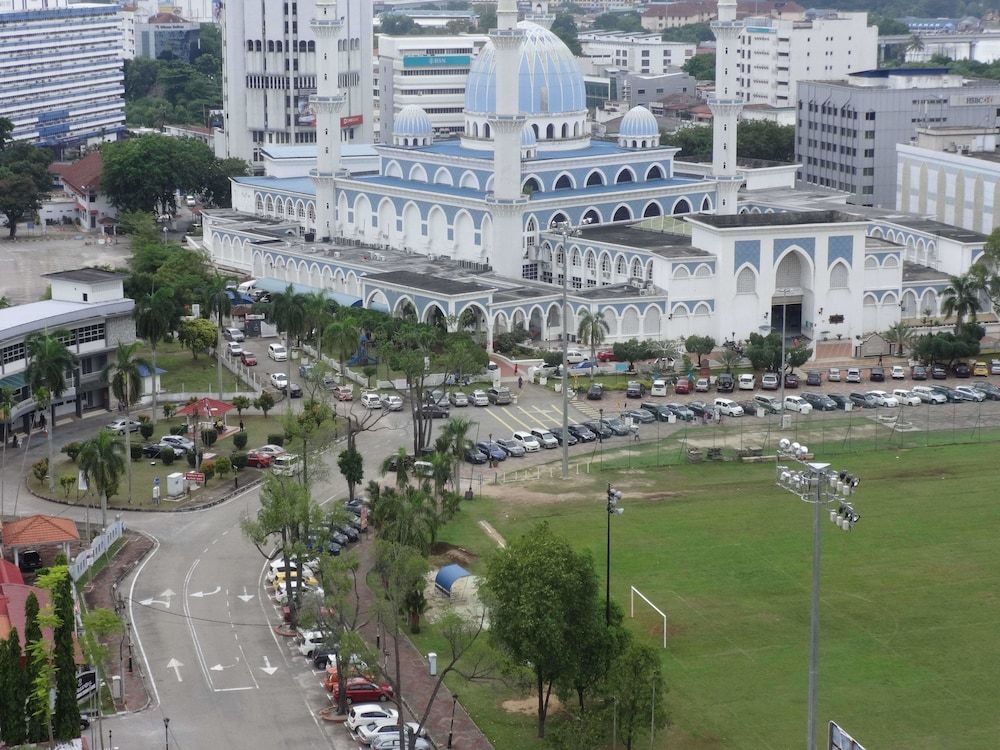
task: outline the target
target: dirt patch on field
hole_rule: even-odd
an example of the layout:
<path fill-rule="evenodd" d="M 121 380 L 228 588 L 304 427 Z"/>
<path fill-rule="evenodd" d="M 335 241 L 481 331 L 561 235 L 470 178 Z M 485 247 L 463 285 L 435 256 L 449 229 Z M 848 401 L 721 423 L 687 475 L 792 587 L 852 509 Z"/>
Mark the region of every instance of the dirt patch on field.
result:
<path fill-rule="evenodd" d="M 447 543 L 438 541 L 432 545 L 431 552 L 433 556 L 445 559 L 449 562 L 458 564 L 464 567 L 470 565 L 478 559 L 478 555 L 464 548 Z"/>
<path fill-rule="evenodd" d="M 531 716 L 537 715 L 538 707 L 538 701 L 537 696 L 530 696 L 522 699 L 513 699 L 505 701 L 501 704 L 502 708 L 509 713 Z M 561 704 L 556 696 L 552 695 L 549 700 L 549 712 L 554 713 L 561 709 Z"/>
<path fill-rule="evenodd" d="M 489 496 L 513 506 L 548 504 L 580 500 L 582 490 L 580 484 L 572 479 L 566 483 L 545 482 L 540 484 L 536 482 L 512 483 L 491 486 L 488 491 Z M 630 501 L 646 500 L 656 502 L 685 497 L 686 492 L 663 489 L 664 480 L 661 469 L 659 478 L 645 477 L 646 472 L 637 470 L 628 475 L 628 495 Z"/>

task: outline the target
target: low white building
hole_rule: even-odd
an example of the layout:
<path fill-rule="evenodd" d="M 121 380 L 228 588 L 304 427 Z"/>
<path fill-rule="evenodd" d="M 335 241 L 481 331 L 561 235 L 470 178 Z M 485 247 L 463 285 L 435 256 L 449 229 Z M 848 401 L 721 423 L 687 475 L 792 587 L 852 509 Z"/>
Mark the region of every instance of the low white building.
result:
<path fill-rule="evenodd" d="M 585 73 L 589 64 L 589 72 L 610 66 L 617 67 L 634 73 L 658 75 L 682 67 L 686 61 L 696 54 L 697 44 L 663 41 L 660 34 L 613 31 L 594 31 L 579 34 Z"/>
<path fill-rule="evenodd" d="M 118 211 L 101 190 L 100 179 L 103 166 L 100 151 L 94 151 L 83 158 L 71 163 L 57 163 L 50 165 L 50 172 L 54 174 L 62 187 L 62 194 L 56 202 L 61 205 L 66 199 L 73 203 L 72 217 L 81 230 L 89 232 L 101 232 L 105 226 L 117 222 Z M 57 206 L 52 206 L 48 218 L 56 218 L 54 212 Z"/>

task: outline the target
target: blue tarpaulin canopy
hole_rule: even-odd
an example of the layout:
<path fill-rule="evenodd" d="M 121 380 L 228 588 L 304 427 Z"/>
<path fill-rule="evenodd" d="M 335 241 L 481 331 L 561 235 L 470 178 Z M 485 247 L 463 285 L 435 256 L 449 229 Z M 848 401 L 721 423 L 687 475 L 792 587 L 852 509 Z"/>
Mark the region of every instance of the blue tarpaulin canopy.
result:
<path fill-rule="evenodd" d="M 458 580 L 471 574 L 458 564 L 450 564 L 440 569 L 436 575 L 435 580 L 435 586 L 443 593 L 450 596 L 453 584 Z"/>
<path fill-rule="evenodd" d="M 272 278 L 262 278 L 254 281 L 254 288 L 268 292 L 277 293 L 283 292 L 291 285 L 295 294 L 299 294 L 321 292 L 328 298 L 342 306 L 349 307 L 362 307 L 362 299 L 351 295 L 297 283 L 292 283 Z"/>

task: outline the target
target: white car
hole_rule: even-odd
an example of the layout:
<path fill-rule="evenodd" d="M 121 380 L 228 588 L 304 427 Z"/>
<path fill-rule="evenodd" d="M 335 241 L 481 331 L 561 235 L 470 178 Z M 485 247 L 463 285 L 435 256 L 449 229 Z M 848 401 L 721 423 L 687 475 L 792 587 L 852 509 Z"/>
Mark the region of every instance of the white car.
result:
<path fill-rule="evenodd" d="M 893 379 L 905 379 L 905 371 L 903 367 L 899 365 L 893 365 L 890 372 L 890 377 Z"/>
<path fill-rule="evenodd" d="M 360 400 L 361 405 L 370 410 L 378 410 L 382 409 L 382 402 L 378 393 L 363 393 Z"/>
<path fill-rule="evenodd" d="M 489 405 L 489 401 L 487 393 L 483 390 L 476 390 L 469 396 L 469 400 L 472 405 L 479 407 L 484 407 Z"/>
<path fill-rule="evenodd" d="M 718 409 L 721 414 L 725 416 L 738 417 L 744 415 L 744 410 L 741 405 L 731 399 L 723 398 L 716 398 L 713 405 Z"/>
<path fill-rule="evenodd" d="M 526 452 L 538 452 L 541 447 L 537 439 L 531 432 L 525 431 L 517 431 L 513 433 L 513 438 L 522 444 Z"/>
<path fill-rule="evenodd" d="M 944 394 L 934 391 L 930 386 L 915 386 L 911 389 L 911 393 L 917 395 L 923 403 L 934 404 L 942 404 L 947 403 L 947 398 Z"/>
<path fill-rule="evenodd" d="M 792 395 L 785 396 L 784 403 L 785 409 L 789 411 L 794 411 L 803 414 L 809 414 L 812 410 L 812 406 L 800 396 Z"/>
<path fill-rule="evenodd" d="M 235 341 L 229 341 L 226 346 L 227 352 L 231 357 L 239 357 L 243 352 L 243 348 L 241 344 Z"/>
<path fill-rule="evenodd" d="M 398 738 L 399 732 L 399 725 L 396 718 L 375 721 L 359 726 L 356 732 L 357 739 L 364 744 L 371 744 L 377 739 L 381 740 L 387 737 L 394 736 Z M 405 736 L 409 737 L 411 733 L 419 737 L 427 734 L 422 731 L 418 734 L 419 723 L 415 722 L 406 722 L 407 729 Z"/>
<path fill-rule="evenodd" d="M 884 407 L 894 408 L 899 406 L 899 402 L 893 395 L 881 390 L 872 390 L 867 392 L 868 395 L 873 397 L 877 406 Z"/>
<path fill-rule="evenodd" d="M 353 733 L 362 725 L 381 720 L 389 720 L 395 722 L 398 716 L 398 712 L 394 709 L 386 707 L 382 704 L 376 703 L 365 703 L 351 706 L 346 721 L 346 726 L 349 731 Z"/>
<path fill-rule="evenodd" d="M 179 450 L 185 452 L 193 449 L 194 445 L 193 441 L 185 437 L 177 435 L 165 435 L 159 441 L 161 445 L 169 445 L 175 448 L 175 453 Z"/>
<path fill-rule="evenodd" d="M 279 557 L 269 562 L 265 578 L 268 583 L 272 583 L 276 578 L 285 576 L 290 571 L 294 571 L 298 569 L 298 563 L 294 560 L 289 560 L 287 569 L 283 557 Z M 312 569 L 304 563 L 301 569 L 303 577 L 312 577 L 313 573 Z"/>
<path fill-rule="evenodd" d="M 403 407 L 403 400 L 398 394 L 381 394 L 379 395 L 383 408 L 389 411 L 401 411 Z"/>
<path fill-rule="evenodd" d="M 282 390 L 288 386 L 288 377 L 286 373 L 278 372 L 270 374 L 270 384 L 277 389 Z"/>
<path fill-rule="evenodd" d="M 119 419 L 105 426 L 105 429 L 109 431 L 114 432 L 120 435 L 124 435 L 126 431 L 131 433 L 138 431 L 142 423 L 133 419 Z"/>
<path fill-rule="evenodd" d="M 996 359 L 992 359 L 990 365 L 990 373 L 994 375 L 1000 374 L 1000 360 Z"/>
<path fill-rule="evenodd" d="M 910 391 L 903 389 L 895 389 L 892 393 L 894 397 L 898 400 L 901 405 L 908 406 L 919 406 L 922 402 L 920 396 L 915 394 Z"/>
<path fill-rule="evenodd" d="M 272 457 L 272 458 L 285 453 L 285 449 L 280 446 L 272 444 L 267 444 L 254 450 L 254 452 L 268 455 Z"/>
<path fill-rule="evenodd" d="M 955 390 L 964 394 L 970 397 L 977 402 L 983 402 L 986 397 L 985 393 L 969 385 L 960 385 L 955 387 Z"/>
<path fill-rule="evenodd" d="M 846 383 L 861 383 L 861 373 L 859 368 L 848 368 L 846 375 Z"/>
<path fill-rule="evenodd" d="M 657 379 L 652 381 L 650 393 L 651 396 L 667 396 L 667 385 L 665 380 L 661 379 Z"/>
<path fill-rule="evenodd" d="M 314 630 L 309 630 L 305 631 L 300 631 L 295 637 L 296 647 L 299 653 L 307 658 L 311 658 L 315 650 L 319 647 L 325 645 L 327 641 L 327 637 L 322 631 Z"/>
<path fill-rule="evenodd" d="M 541 428 L 535 428 L 530 431 L 530 433 L 545 449 L 553 449 L 559 447 L 559 442 L 551 432 Z"/>
<path fill-rule="evenodd" d="M 840 382 L 841 376 L 840 368 L 834 367 L 828 368 L 827 378 L 828 382 Z"/>
<path fill-rule="evenodd" d="M 374 739 L 370 746 L 372 750 L 408 750 L 408 746 L 405 744 L 401 746 L 399 740 L 398 732 L 395 736 L 388 736 L 378 737 Z M 417 736 L 414 741 L 413 750 L 431 750 L 431 746 L 428 740 Z"/>
<path fill-rule="evenodd" d="M 449 393 L 448 400 L 451 405 L 457 407 L 465 407 L 469 405 L 469 401 L 468 397 L 464 392 L 458 391 Z"/>
<path fill-rule="evenodd" d="M 755 384 L 755 377 L 751 374 L 745 373 L 738 376 L 738 390 L 754 390 Z"/>

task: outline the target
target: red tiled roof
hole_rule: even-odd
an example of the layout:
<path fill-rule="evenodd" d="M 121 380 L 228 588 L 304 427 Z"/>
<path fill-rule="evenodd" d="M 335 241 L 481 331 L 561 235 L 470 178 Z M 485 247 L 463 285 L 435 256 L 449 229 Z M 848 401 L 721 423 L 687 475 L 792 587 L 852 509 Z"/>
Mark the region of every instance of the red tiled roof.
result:
<path fill-rule="evenodd" d="M 6 618 L 0 617 L 0 637 L 6 638 L 13 627 L 18 630 L 22 647 L 24 643 L 25 605 L 29 594 L 34 593 L 41 609 L 49 603 L 49 593 L 42 589 L 22 584 L 5 583 L 0 585 L 0 608 L 5 610 Z M 52 635 L 50 627 L 43 630 L 43 636 L 50 640 Z"/>
<path fill-rule="evenodd" d="M 16 521 L 4 524 L 2 530 L 3 544 L 8 547 L 25 547 L 48 544 L 55 544 L 70 541 L 76 541 L 80 539 L 76 524 L 72 519 L 38 514 L 23 518 Z"/>
<path fill-rule="evenodd" d="M 0 584 L 6 583 L 23 584 L 24 582 L 22 574 L 19 568 L 10 561 L 4 559 L 0 559 Z"/>
<path fill-rule="evenodd" d="M 183 416 L 196 416 L 205 418 L 221 416 L 227 413 L 234 407 L 231 404 L 211 398 L 202 398 L 191 404 L 186 405 L 177 410 L 176 414 Z"/>
<path fill-rule="evenodd" d="M 185 19 L 176 14 L 172 13 L 161 12 L 152 16 L 148 19 L 148 23 L 155 24 L 186 23 Z"/>
<path fill-rule="evenodd" d="M 54 171 L 62 177 L 63 182 L 81 192 L 87 192 L 92 189 L 99 189 L 99 182 L 103 164 L 99 150 L 95 151 L 66 167 L 59 166 L 59 170 L 50 167 L 50 171 Z"/>

